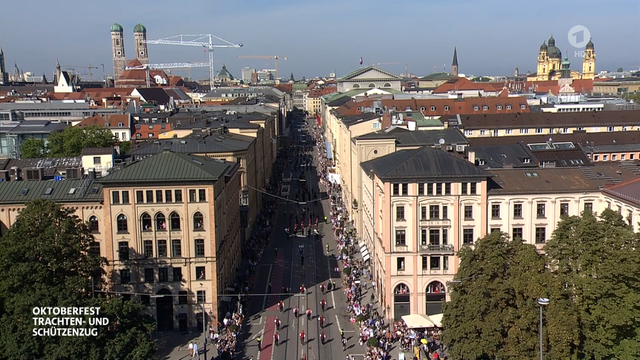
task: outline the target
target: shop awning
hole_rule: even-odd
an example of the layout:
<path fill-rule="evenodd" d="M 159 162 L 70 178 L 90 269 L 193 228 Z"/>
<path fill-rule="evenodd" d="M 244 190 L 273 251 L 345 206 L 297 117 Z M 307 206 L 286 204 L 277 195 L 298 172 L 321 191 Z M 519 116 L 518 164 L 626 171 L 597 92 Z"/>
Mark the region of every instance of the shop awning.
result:
<path fill-rule="evenodd" d="M 365 262 L 369 260 L 370 259 L 370 255 L 368 253 L 365 255 L 363 255 L 363 261 L 365 261 Z"/>
<path fill-rule="evenodd" d="M 442 327 L 442 322 L 443 314 L 441 313 L 439 314 L 434 314 L 429 316 L 429 319 L 434 323 L 436 327 Z"/>
<path fill-rule="evenodd" d="M 332 159 L 332 152 L 331 143 L 329 141 L 325 141 L 325 142 L 326 149 L 327 159 Z"/>
<path fill-rule="evenodd" d="M 430 328 L 435 327 L 434 323 L 428 316 L 419 314 L 413 314 L 407 315 L 402 316 L 402 318 L 409 328 Z"/>
<path fill-rule="evenodd" d="M 361 243 L 360 244 L 360 252 L 364 261 L 366 261 L 370 259 L 370 255 L 367 248 L 365 243 L 363 242 Z"/>

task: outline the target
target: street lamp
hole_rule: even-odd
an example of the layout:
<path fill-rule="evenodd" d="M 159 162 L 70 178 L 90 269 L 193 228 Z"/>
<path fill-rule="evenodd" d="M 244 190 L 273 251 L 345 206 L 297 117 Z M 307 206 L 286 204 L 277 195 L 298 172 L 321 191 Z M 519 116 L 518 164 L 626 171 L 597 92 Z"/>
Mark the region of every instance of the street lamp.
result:
<path fill-rule="evenodd" d="M 537 299 L 539 306 L 539 352 L 540 360 L 543 360 L 543 332 L 542 334 L 543 326 L 543 307 L 547 305 L 549 305 L 550 301 L 548 298 L 539 298 Z"/>

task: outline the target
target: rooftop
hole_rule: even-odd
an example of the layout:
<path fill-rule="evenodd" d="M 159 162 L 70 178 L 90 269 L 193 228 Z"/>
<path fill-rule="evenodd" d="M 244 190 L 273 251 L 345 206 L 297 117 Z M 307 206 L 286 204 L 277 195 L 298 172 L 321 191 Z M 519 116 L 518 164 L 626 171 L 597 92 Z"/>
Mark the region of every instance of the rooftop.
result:
<path fill-rule="evenodd" d="M 462 128 L 467 129 L 485 129 L 526 128 L 550 128 L 573 127 L 580 126 L 584 127 L 591 126 L 605 126 L 626 125 L 637 126 L 640 115 L 640 110 L 622 110 L 618 111 L 578 112 L 544 113 L 545 112 L 531 113 L 499 114 L 483 115 L 485 114 L 473 114 L 461 116 Z"/>
<path fill-rule="evenodd" d="M 180 154 L 169 151 L 164 151 L 160 153 L 131 163 L 118 170 L 114 170 L 108 175 L 100 180 L 101 183 L 108 184 L 131 183 L 147 183 L 188 182 L 214 182 L 218 180 L 223 176 L 236 164 L 227 162 L 222 160 L 184 154 Z"/>
<path fill-rule="evenodd" d="M 361 164 L 362 168 L 367 172 L 374 172 L 381 180 L 400 181 L 438 178 L 439 179 L 458 179 L 462 177 L 485 178 L 489 176 L 485 171 L 464 160 L 454 156 L 442 150 L 426 146 L 418 149 L 406 150 L 401 150 Z"/>
<path fill-rule="evenodd" d="M 397 147 L 408 146 L 423 146 L 438 145 L 440 139 L 444 139 L 446 144 L 467 144 L 468 140 L 464 136 L 458 129 L 450 128 L 439 130 L 425 130 L 413 131 L 403 128 L 393 126 L 387 129 L 359 136 L 356 140 L 392 139 L 396 139 Z"/>
<path fill-rule="evenodd" d="M 192 154 L 230 153 L 248 150 L 251 143 L 256 140 L 252 137 L 236 134 L 225 133 L 223 136 L 217 135 L 184 138 L 178 139 L 160 139 L 130 151 L 127 155 L 140 156 L 156 154 L 169 150 L 176 153 Z"/>
<path fill-rule="evenodd" d="M 0 182 L 0 204 L 21 204 L 39 199 L 44 199 L 62 203 L 87 202 L 97 202 L 103 199 L 101 184 L 95 182 L 91 180 L 80 180 L 66 179 L 68 180 L 13 181 Z"/>

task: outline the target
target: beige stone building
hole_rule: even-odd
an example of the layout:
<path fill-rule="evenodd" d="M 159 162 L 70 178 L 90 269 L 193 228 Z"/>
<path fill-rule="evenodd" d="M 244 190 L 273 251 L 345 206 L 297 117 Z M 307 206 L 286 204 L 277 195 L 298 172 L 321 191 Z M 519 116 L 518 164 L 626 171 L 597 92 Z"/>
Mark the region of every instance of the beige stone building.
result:
<path fill-rule="evenodd" d="M 105 241 L 103 254 L 108 260 L 107 274 L 109 291 L 134 295 L 147 305 L 156 318 L 158 330 L 178 329 L 182 331 L 196 327 L 202 319 L 202 305 L 207 316 L 217 321 L 227 311 L 222 301 L 225 289 L 233 284 L 235 271 L 241 260 L 240 223 L 240 184 L 239 163 L 165 151 L 130 164 L 101 179 L 104 210 L 101 217 Z"/>

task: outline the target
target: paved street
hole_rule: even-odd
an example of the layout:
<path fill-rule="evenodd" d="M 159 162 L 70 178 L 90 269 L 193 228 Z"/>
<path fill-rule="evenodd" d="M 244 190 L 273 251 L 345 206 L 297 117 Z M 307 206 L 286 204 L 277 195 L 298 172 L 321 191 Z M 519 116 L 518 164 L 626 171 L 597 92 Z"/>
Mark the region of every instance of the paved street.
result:
<path fill-rule="evenodd" d="M 260 263 L 253 293 L 266 293 L 271 282 L 271 296 L 253 296 L 248 311 L 248 338 L 244 345 L 245 352 L 240 358 L 248 359 L 252 356 L 256 359 L 264 360 L 277 359 L 330 359 L 343 359 L 350 353 L 363 353 L 356 343 L 355 333 L 346 316 L 345 298 L 341 288 L 322 295 L 319 284 L 335 280 L 340 287 L 340 274 L 332 270 L 337 267 L 335 243 L 331 231 L 331 225 L 322 222 L 329 209 L 328 200 L 311 201 L 302 206 L 295 201 L 298 191 L 306 186 L 310 194 L 316 191 L 323 200 L 327 195 L 320 191 L 318 178 L 315 166 L 303 166 L 292 162 L 284 172 L 292 171 L 290 193 L 288 197 L 291 201 L 280 200 L 271 242 Z M 321 220 L 319 227 L 321 235 L 287 235 L 285 228 L 295 222 L 296 210 L 301 217 L 305 207 L 305 227 L 308 226 L 308 219 L 311 214 L 314 222 L 317 216 Z M 273 343 L 276 316 L 281 319 L 280 344 L 276 347 Z M 321 329 L 317 316 L 321 313 L 320 303 L 323 298 L 327 301 L 324 328 Z M 340 340 L 340 329 L 344 329 L 350 348 L 344 353 Z M 279 300 L 284 300 L 284 312 L 280 313 L 276 307 Z M 279 295 L 282 287 L 287 287 L 294 294 Z M 306 335 L 306 342 L 302 346 L 299 335 L 302 330 Z M 302 284 L 307 288 L 306 295 L 299 295 L 299 289 Z M 309 308 L 313 311 L 312 319 L 308 321 L 305 311 Z M 323 330 L 326 337 L 326 345 L 321 344 L 320 335 Z M 262 350 L 258 351 L 258 345 L 256 339 L 259 335 L 262 339 Z M 300 310 L 300 315 L 297 319 L 291 310 L 296 307 Z M 300 181 L 301 172 L 305 173 L 306 181 Z M 331 246 L 328 255 L 325 248 L 326 242 Z M 363 358 L 354 355 L 354 359 Z"/>

